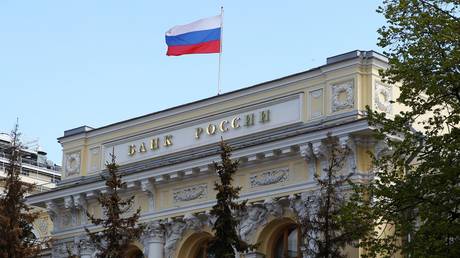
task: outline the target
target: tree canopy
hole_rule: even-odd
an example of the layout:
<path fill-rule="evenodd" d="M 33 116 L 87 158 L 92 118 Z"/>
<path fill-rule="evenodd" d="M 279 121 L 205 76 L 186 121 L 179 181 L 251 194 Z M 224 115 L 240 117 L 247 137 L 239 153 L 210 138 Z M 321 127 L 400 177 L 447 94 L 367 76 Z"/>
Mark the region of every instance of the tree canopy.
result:
<path fill-rule="evenodd" d="M 381 72 L 384 82 L 399 85 L 400 94 L 395 101 L 396 105 L 405 105 L 408 109 L 391 116 L 368 109 L 370 123 L 377 128 L 378 138 L 388 143 L 388 151 L 382 156 L 374 156 L 376 171 L 375 180 L 366 191 L 372 198 L 372 207 L 374 216 L 379 219 L 382 230 L 387 234 L 378 234 L 364 242 L 371 257 L 378 253 L 387 257 L 398 251 L 406 257 L 460 257 L 460 62 L 460 2 L 456 0 L 385 0 L 378 11 L 385 16 L 387 24 L 380 29 L 379 46 L 385 49 L 385 53 L 389 58 L 389 68 Z"/>

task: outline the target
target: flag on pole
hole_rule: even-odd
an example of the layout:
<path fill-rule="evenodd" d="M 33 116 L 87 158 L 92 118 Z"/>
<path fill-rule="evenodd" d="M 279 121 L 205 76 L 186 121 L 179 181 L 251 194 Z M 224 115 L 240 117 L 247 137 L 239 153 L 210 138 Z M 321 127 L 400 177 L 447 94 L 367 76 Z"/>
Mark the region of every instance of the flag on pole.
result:
<path fill-rule="evenodd" d="M 165 39 L 168 46 L 167 55 L 170 56 L 178 56 L 186 54 L 220 53 L 222 21 L 222 15 L 210 17 L 198 20 L 188 24 L 175 26 L 166 32 Z"/>

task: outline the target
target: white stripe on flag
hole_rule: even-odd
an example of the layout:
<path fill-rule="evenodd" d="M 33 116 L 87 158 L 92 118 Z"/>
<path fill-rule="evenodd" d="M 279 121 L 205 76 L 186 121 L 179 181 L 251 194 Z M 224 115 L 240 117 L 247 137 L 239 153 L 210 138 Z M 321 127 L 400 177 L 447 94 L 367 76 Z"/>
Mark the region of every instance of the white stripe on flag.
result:
<path fill-rule="evenodd" d="M 190 32 L 197 31 L 213 29 L 222 27 L 221 26 L 221 15 L 217 15 L 212 17 L 201 19 L 188 24 L 175 26 L 166 32 L 166 36 L 174 36 Z"/>

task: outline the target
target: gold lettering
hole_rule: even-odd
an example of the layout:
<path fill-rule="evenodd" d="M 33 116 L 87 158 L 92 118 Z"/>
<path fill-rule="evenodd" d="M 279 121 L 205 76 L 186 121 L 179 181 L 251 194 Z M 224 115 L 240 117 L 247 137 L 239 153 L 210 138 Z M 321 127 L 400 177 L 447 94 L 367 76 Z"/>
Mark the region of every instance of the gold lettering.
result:
<path fill-rule="evenodd" d="M 143 141 L 140 145 L 139 150 L 140 153 L 143 153 L 147 151 L 145 145 L 145 144 Z"/>
<path fill-rule="evenodd" d="M 232 119 L 231 123 L 231 127 L 235 129 L 239 128 L 240 127 L 239 123 L 240 119 L 240 117 L 236 117 Z"/>
<path fill-rule="evenodd" d="M 228 124 L 229 122 L 228 120 L 224 120 L 220 122 L 219 127 L 219 128 L 221 132 L 225 132 L 229 130 L 227 129 L 229 128 L 225 127 L 225 124 Z"/>
<path fill-rule="evenodd" d="M 150 148 L 151 150 L 155 150 L 159 149 L 159 138 L 153 138 L 155 139 L 151 139 L 150 144 Z"/>
<path fill-rule="evenodd" d="M 168 147 L 172 145 L 173 144 L 172 141 L 173 136 L 171 135 L 167 135 L 165 136 L 164 137 L 164 146 Z"/>
<path fill-rule="evenodd" d="M 198 139 L 199 139 L 202 133 L 203 133 L 203 129 L 200 127 L 199 127 L 195 129 L 195 138 Z"/>
<path fill-rule="evenodd" d="M 207 128 L 207 134 L 210 135 L 214 135 L 216 131 L 216 125 L 212 124 L 209 124 Z"/>
<path fill-rule="evenodd" d="M 254 114 L 253 113 L 245 115 L 245 126 L 248 127 L 254 125 Z"/>
<path fill-rule="evenodd" d="M 128 152 L 129 156 L 134 156 L 136 152 L 136 146 L 135 144 L 131 144 L 130 146 L 129 144 L 129 150 Z"/>
<path fill-rule="evenodd" d="M 265 123 L 270 121 L 270 110 L 266 109 L 268 110 L 262 111 L 260 113 L 260 121 L 261 123 Z"/>

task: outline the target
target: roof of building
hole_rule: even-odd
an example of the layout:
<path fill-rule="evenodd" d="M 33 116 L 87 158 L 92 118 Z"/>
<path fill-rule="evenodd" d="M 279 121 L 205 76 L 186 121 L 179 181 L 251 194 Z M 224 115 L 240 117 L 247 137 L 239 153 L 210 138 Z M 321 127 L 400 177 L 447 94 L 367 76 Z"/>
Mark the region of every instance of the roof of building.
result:
<path fill-rule="evenodd" d="M 304 71 L 279 78 L 272 80 L 260 83 L 247 87 L 210 97 L 191 102 L 151 113 L 125 120 L 103 126 L 98 128 L 94 128 L 86 125 L 64 131 L 64 136 L 58 138 L 58 142 L 67 137 L 73 136 L 106 128 L 124 123 L 135 120 L 162 113 L 176 109 L 192 105 L 203 102 L 220 97 L 230 95 L 239 92 L 254 88 L 259 87 L 268 83 L 279 81 L 302 74 L 314 71 L 330 65 L 346 61 L 357 58 L 368 59 L 374 58 L 380 60 L 384 62 L 388 62 L 387 57 L 375 51 L 371 50 L 367 51 L 359 50 L 355 50 L 349 52 L 330 57 L 328 57 L 325 65 L 320 66 Z"/>

